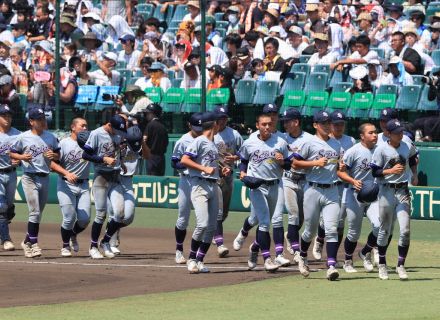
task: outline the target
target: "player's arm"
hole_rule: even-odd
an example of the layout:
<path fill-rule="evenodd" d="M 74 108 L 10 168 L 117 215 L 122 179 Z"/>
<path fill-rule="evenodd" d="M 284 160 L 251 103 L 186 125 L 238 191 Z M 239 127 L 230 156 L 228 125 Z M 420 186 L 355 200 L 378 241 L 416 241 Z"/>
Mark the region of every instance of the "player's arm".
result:
<path fill-rule="evenodd" d="M 84 160 L 89 161 L 95 163 L 103 163 L 111 166 L 115 164 L 116 160 L 113 158 L 105 156 L 100 156 L 96 154 L 95 150 L 91 147 L 87 145 L 85 145 L 83 149 L 86 152 L 83 152 L 82 157 Z"/>
<path fill-rule="evenodd" d="M 171 164 L 172 168 L 179 170 L 184 170 L 186 168 L 181 162 L 181 158 L 180 158 L 176 156 L 172 156 L 171 159 Z"/>
<path fill-rule="evenodd" d="M 315 167 L 323 167 L 328 163 L 328 159 L 324 157 L 321 158 L 317 160 L 310 160 L 298 159 L 298 158 L 294 156 L 293 164 L 293 168 L 298 169 L 307 169 Z"/>
<path fill-rule="evenodd" d="M 193 155 L 191 155 L 187 153 L 185 153 L 182 157 L 180 163 L 181 161 L 181 164 L 188 168 L 196 170 L 204 173 L 210 175 L 214 174 L 215 170 L 215 168 L 213 167 L 207 167 L 200 164 L 199 164 L 193 160 Z"/>
<path fill-rule="evenodd" d="M 68 181 L 72 183 L 75 183 L 78 178 L 76 175 L 70 172 L 65 169 L 60 165 L 57 163 L 53 161 L 51 161 L 50 168 L 53 171 L 65 177 L 67 180 Z"/>
<path fill-rule="evenodd" d="M 356 190 L 360 190 L 362 187 L 362 182 L 361 180 L 357 180 L 351 177 L 346 170 L 347 168 L 346 164 L 345 166 L 338 168 L 337 174 L 339 178 L 345 182 L 350 184 L 353 185 Z"/>
<path fill-rule="evenodd" d="M 10 158 L 13 160 L 23 161 L 30 162 L 32 159 L 32 154 L 26 154 L 28 153 L 20 154 L 21 153 L 11 151 L 9 154 Z"/>
<path fill-rule="evenodd" d="M 414 152 L 414 154 L 410 156 L 408 161 L 410 168 L 412 172 L 411 184 L 415 186 L 418 185 L 418 159 L 418 153 L 416 152 Z"/>
<path fill-rule="evenodd" d="M 379 166 L 374 163 L 371 163 L 370 166 L 372 169 L 372 173 L 373 177 L 381 177 L 389 175 L 397 174 L 401 174 L 404 172 L 405 168 L 402 164 L 398 163 L 396 164 L 392 167 L 387 169 L 383 169 L 383 168 Z"/>

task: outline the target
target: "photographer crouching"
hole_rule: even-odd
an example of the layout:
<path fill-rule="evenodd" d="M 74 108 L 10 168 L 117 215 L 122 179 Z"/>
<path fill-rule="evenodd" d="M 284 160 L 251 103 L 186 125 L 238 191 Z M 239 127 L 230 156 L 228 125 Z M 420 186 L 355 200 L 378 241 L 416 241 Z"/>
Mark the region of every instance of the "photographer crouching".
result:
<path fill-rule="evenodd" d="M 103 95 L 103 100 L 113 100 L 120 110 L 120 113 L 123 113 L 127 115 L 129 120 L 132 124 L 137 125 L 143 130 L 145 129 L 146 125 L 145 112 L 147 108 L 152 102 L 146 95 L 144 91 L 142 91 L 140 87 L 135 85 L 128 85 L 123 95 Z"/>

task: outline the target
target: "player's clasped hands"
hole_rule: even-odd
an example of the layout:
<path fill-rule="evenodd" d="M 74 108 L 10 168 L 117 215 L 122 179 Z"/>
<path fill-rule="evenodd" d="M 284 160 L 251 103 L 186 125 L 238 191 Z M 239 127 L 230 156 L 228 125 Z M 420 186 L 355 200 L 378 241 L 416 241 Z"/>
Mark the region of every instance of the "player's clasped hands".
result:
<path fill-rule="evenodd" d="M 327 165 L 328 161 L 329 160 L 325 157 L 323 157 L 317 160 L 316 161 L 316 166 L 321 167 L 323 167 Z"/>
<path fill-rule="evenodd" d="M 103 160 L 104 163 L 109 166 L 114 166 L 116 162 L 116 159 L 111 157 L 104 157 Z"/>
<path fill-rule="evenodd" d="M 55 158 L 55 153 L 50 149 L 48 150 L 43 154 L 45 158 L 49 159 L 50 160 L 54 160 Z"/>
<path fill-rule="evenodd" d="M 213 175 L 215 172 L 215 168 L 213 167 L 205 167 L 203 171 L 205 174 L 209 175 Z"/>
<path fill-rule="evenodd" d="M 24 153 L 21 158 L 21 162 L 22 161 L 30 162 L 31 161 L 33 157 L 32 158 L 32 154 L 26 153 Z"/>
<path fill-rule="evenodd" d="M 284 162 L 284 156 L 279 152 L 275 152 L 275 159 L 282 165 Z"/>
<path fill-rule="evenodd" d="M 69 173 L 65 175 L 65 177 L 69 183 L 75 184 L 78 178 L 75 174 L 69 172 Z"/>
<path fill-rule="evenodd" d="M 361 190 L 362 186 L 362 180 L 354 180 L 354 181 L 353 185 L 356 190 L 359 191 Z"/>
<path fill-rule="evenodd" d="M 397 163 L 399 164 L 394 165 L 392 169 L 393 173 L 392 171 L 393 174 L 398 174 L 398 175 L 403 173 L 405 169 L 405 167 L 401 164 Z"/>
<path fill-rule="evenodd" d="M 222 176 L 230 176 L 232 172 L 232 170 L 228 167 L 223 167 L 221 170 Z"/>

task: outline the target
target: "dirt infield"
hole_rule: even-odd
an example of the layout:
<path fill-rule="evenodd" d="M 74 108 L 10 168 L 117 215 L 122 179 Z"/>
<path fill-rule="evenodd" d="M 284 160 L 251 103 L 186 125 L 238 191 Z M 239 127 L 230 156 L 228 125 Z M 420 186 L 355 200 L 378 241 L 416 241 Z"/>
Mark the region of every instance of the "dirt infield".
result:
<path fill-rule="evenodd" d="M 58 225 L 46 224 L 41 225 L 39 242 L 43 250 L 43 256 L 35 259 L 25 258 L 19 244 L 26 228 L 26 223 L 13 223 L 11 234 L 18 250 L 11 252 L 0 251 L 1 292 L 0 307 L 43 304 L 51 304 L 87 300 L 111 298 L 152 293 L 176 291 L 197 288 L 234 284 L 284 276 L 299 276 L 296 267 L 282 269 L 274 274 L 268 274 L 260 267 L 257 271 L 247 271 L 247 246 L 237 253 L 231 249 L 230 257 L 221 259 L 216 256 L 216 248 L 212 247 L 206 259 L 207 265 L 212 270 L 210 274 L 189 275 L 185 266 L 177 266 L 174 262 L 174 230 L 168 230 L 137 228 L 124 229 L 121 235 L 121 247 L 122 255 L 114 259 L 92 260 L 88 257 L 89 229 L 79 237 L 80 253 L 71 258 L 61 258 L 60 253 L 61 240 Z M 312 264 L 311 268 L 323 268 L 324 264 Z M 226 234 L 225 238 L 232 242 L 234 235 Z M 189 246 L 190 232 L 185 245 L 186 250 Z M 261 267 L 261 257 L 259 261 Z"/>

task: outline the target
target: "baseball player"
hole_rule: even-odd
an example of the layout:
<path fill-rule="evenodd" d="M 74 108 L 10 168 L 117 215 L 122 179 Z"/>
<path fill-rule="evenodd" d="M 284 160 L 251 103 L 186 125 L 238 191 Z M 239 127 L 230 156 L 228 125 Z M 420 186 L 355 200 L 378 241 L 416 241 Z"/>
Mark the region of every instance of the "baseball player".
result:
<path fill-rule="evenodd" d="M 306 185 L 305 174 L 305 170 L 290 168 L 290 170 L 285 170 L 283 176 L 283 180 L 285 204 L 288 214 L 288 230 L 285 235 L 288 246 L 288 250 L 294 257 L 294 261 L 298 263 L 300 254 L 299 231 L 302 225 L 304 219 L 303 206 L 304 190 Z M 280 119 L 283 123 L 286 132 L 284 135 L 289 147 L 289 151 L 293 153 L 298 153 L 301 149 L 304 143 L 314 137 L 301 129 L 301 113 L 296 109 L 292 108 L 284 112 Z"/>
<path fill-rule="evenodd" d="M 338 141 L 342 147 L 342 151 L 341 158 L 345 152 L 355 144 L 355 139 L 352 137 L 344 134 L 346 125 L 346 117 L 344 113 L 338 110 L 336 110 L 330 114 L 331 124 L 331 132 L 330 136 Z M 340 206 L 340 216 L 338 228 L 338 238 L 337 245 L 338 250 L 343 238 L 345 220 L 346 216 L 345 197 L 345 193 L 346 185 L 339 178 L 335 182 L 338 186 L 339 196 L 341 201 Z M 312 252 L 314 259 L 321 260 L 322 256 L 322 250 L 324 242 L 325 234 L 323 222 L 321 218 L 318 230 L 318 234 L 315 240 Z"/>
<path fill-rule="evenodd" d="M 353 273 L 358 271 L 353 267 L 353 254 L 360 236 L 364 213 L 371 222 L 372 230 L 368 237 L 367 243 L 359 253 L 359 257 L 363 260 L 364 269 L 368 272 L 373 271 L 373 266 L 371 258 L 371 249 L 376 246 L 377 237 L 379 226 L 379 219 L 378 212 L 379 210 L 377 198 L 373 203 L 363 203 L 358 200 L 358 192 L 369 183 L 374 183 L 374 177 L 372 176 L 370 164 L 376 147 L 377 139 L 377 134 L 376 127 L 372 124 L 366 123 L 359 126 L 359 132 L 361 141 L 345 152 L 343 158 L 344 166 L 342 166 L 338 172 L 338 176 L 345 182 L 351 185 L 345 189 L 345 200 L 348 229 L 344 244 L 345 250 L 345 260 L 343 268 L 348 273 Z"/>
<path fill-rule="evenodd" d="M 110 221 L 107 227 L 106 233 L 109 234 L 108 230 L 110 222 L 116 219 L 119 223 L 119 229 L 114 233 L 109 242 L 112 253 L 118 256 L 121 252 L 119 248 L 119 233 L 121 229 L 129 225 L 133 222 L 135 214 L 135 199 L 133 185 L 133 176 L 137 173 L 138 165 L 138 161 L 141 157 L 142 139 L 142 132 L 138 126 L 136 125 L 128 127 L 125 142 L 121 146 L 121 157 L 123 165 L 120 172 L 120 183 L 122 187 L 124 200 L 124 218 L 119 218 L 114 216 L 113 207 L 110 199 L 107 199 L 107 206 L 109 213 Z M 119 115 L 127 121 L 126 115 Z"/>
<path fill-rule="evenodd" d="M 72 249 L 76 252 L 80 251 L 76 236 L 86 228 L 90 220 L 90 209 L 91 203 L 90 196 L 89 183 L 90 163 L 82 159 L 83 150 L 77 137 L 81 133 L 87 135 L 87 123 L 85 119 L 78 117 L 73 119 L 70 126 L 71 130 L 70 136 L 60 141 L 59 145 L 60 149 L 60 159 L 59 163 L 61 167 L 77 176 L 76 182 L 70 182 L 64 177 L 59 176 L 57 182 L 57 194 L 63 218 L 61 226 L 61 234 L 62 242 L 61 257 L 72 257 Z"/>
<path fill-rule="evenodd" d="M 180 176 L 178 188 L 178 216 L 175 227 L 176 250 L 175 261 L 178 264 L 185 264 L 186 260 L 183 253 L 183 245 L 186 235 L 186 230 L 188 226 L 191 208 L 191 187 L 189 175 L 189 171 L 186 167 L 182 165 L 180 161 L 187 148 L 193 141 L 196 138 L 202 133 L 202 113 L 195 113 L 190 116 L 189 125 L 190 131 L 182 136 L 175 144 L 171 160 L 171 166 L 177 170 Z"/>
<path fill-rule="evenodd" d="M 272 217 L 273 233 L 276 255 L 275 262 L 281 266 L 286 266 L 290 265 L 290 260 L 284 257 L 283 253 L 284 249 L 284 236 L 283 215 L 285 204 L 284 197 L 283 184 L 282 179 L 278 184 L 278 198 L 276 207 Z M 257 223 L 257 218 L 255 214 L 255 210 L 252 209 L 253 204 L 251 202 L 251 215 L 245 219 L 244 223 L 233 243 L 233 247 L 236 251 L 240 250 L 249 232 Z M 279 118 L 277 107 L 273 104 L 268 104 L 263 107 L 263 113 L 271 117 L 271 133 L 274 135 L 284 139 L 284 134 L 277 130 L 277 126 Z M 251 134 L 248 139 L 258 139 L 259 130 Z M 251 246 L 254 248 L 254 252 L 259 252 L 255 242 Z"/>
<path fill-rule="evenodd" d="M 330 115 L 324 111 L 319 111 L 314 114 L 313 121 L 313 126 L 316 130 L 315 136 L 304 144 L 299 152 L 294 154 L 294 167 L 297 169 L 308 169 L 306 173 L 307 186 L 304 192 L 304 230 L 301 237 L 300 252 L 300 257 L 298 265 L 300 272 L 304 277 L 308 277 L 309 273 L 309 269 L 307 261 L 307 252 L 313 238 L 316 233 L 318 227 L 321 214 L 324 222 L 327 256 L 327 278 L 332 281 L 339 277 L 339 272 L 335 269 L 337 250 L 337 229 L 339 217 L 340 203 L 338 188 L 335 182 L 337 179 L 337 170 L 342 151 L 341 144 L 335 139 L 330 137 L 331 129 L 331 124 Z"/>
<path fill-rule="evenodd" d="M 15 207 L 13 203 L 17 181 L 16 167 L 20 164 L 18 160 L 12 160 L 9 155 L 10 149 L 14 144 L 17 137 L 20 133 L 20 131 L 12 127 L 12 109 L 7 105 L 0 105 L 0 237 L 4 250 L 9 251 L 15 250 L 15 246 L 10 237 L 9 230 L 9 224 L 15 215 Z"/>
<path fill-rule="evenodd" d="M 228 118 L 228 110 L 224 107 L 218 107 L 213 111 L 219 113 L 219 119 L 217 122 L 219 126 L 219 131 L 214 137 L 214 142 L 217 147 L 221 161 L 232 170 L 235 162 L 239 160 L 238 151 L 243 143 L 243 139 L 237 131 L 227 126 Z M 218 180 L 219 184 L 219 214 L 217 218 L 217 224 L 216 231 L 214 235 L 214 239 L 217 249 L 219 257 L 226 257 L 230 250 L 224 245 L 223 232 L 223 222 L 228 216 L 231 198 L 232 196 L 234 179 L 233 178 L 233 174 L 226 177 L 223 177 Z"/>
<path fill-rule="evenodd" d="M 398 245 L 398 252 L 399 256 L 396 270 L 401 280 L 407 280 L 408 276 L 404 267 L 405 260 L 409 249 L 410 241 L 410 221 L 411 199 L 408 187 L 409 180 L 414 185 L 418 185 L 417 172 L 417 152 L 414 146 L 403 143 L 403 134 L 404 128 L 400 121 L 395 119 L 387 122 L 386 130 L 389 134 L 389 139 L 387 144 L 379 144 L 374 153 L 371 164 L 373 176 L 377 177 L 380 185 L 379 196 L 379 217 L 380 225 L 377 240 L 379 255 L 379 278 L 386 281 L 388 277 L 386 262 L 386 253 L 388 245 L 388 240 L 391 234 L 396 215 L 400 226 L 400 235 Z M 412 178 L 408 171 L 408 165 L 412 173 Z"/>
<path fill-rule="evenodd" d="M 380 127 L 382 132 L 378 136 L 378 145 L 383 144 L 387 144 L 390 136 L 390 133 L 386 130 L 386 125 L 388 121 L 398 118 L 398 113 L 396 109 L 390 108 L 386 108 L 381 110 L 380 119 Z M 404 134 L 402 140 L 402 142 L 406 143 L 410 148 L 413 146 L 413 142 L 408 136 Z M 373 248 L 374 263 L 377 265 L 379 264 L 379 256 L 377 248 Z M 409 167 L 407 170 L 409 175 L 412 175 L 411 169 Z M 388 243 L 390 243 L 392 238 L 392 232 L 389 237 Z M 418 163 L 418 155 L 416 160 Z M 409 178 L 409 183 L 411 180 Z M 416 149 L 418 154 L 417 147 Z M 393 228 L 392 231 L 393 233 Z"/>
<path fill-rule="evenodd" d="M 32 108 L 28 111 L 28 115 L 31 129 L 19 135 L 11 149 L 10 154 L 11 159 L 20 160 L 23 167 L 22 185 L 29 210 L 29 216 L 26 236 L 24 240 L 21 244 L 25 257 L 31 258 L 41 256 L 42 251 L 38 244 L 39 227 L 43 211 L 47 201 L 49 186 L 49 176 L 52 160 L 59 160 L 59 148 L 57 138 L 52 134 L 46 130 L 47 126 L 45 114 L 41 108 Z M 73 180 L 76 178 L 73 174 L 66 177 Z"/>
<path fill-rule="evenodd" d="M 191 273 L 205 273 L 210 271 L 203 263 L 204 258 L 211 244 L 216 225 L 216 218 L 218 214 L 219 206 L 219 202 L 217 181 L 220 177 L 229 175 L 231 172 L 230 168 L 219 166 L 219 154 L 214 142 L 214 137 L 218 130 L 218 115 L 214 112 L 208 112 L 203 115 L 202 123 L 203 133 L 192 142 L 187 148 L 181 159 L 181 164 L 188 168 L 191 186 L 191 199 L 194 207 L 196 218 L 196 226 L 192 238 L 188 264 L 188 271 Z"/>
<path fill-rule="evenodd" d="M 239 152 L 242 161 L 240 169 L 240 178 L 243 179 L 248 177 L 260 179 L 261 185 L 250 190 L 250 199 L 252 203 L 251 210 L 251 215 L 257 218 L 258 226 L 256 239 L 250 248 L 250 253 L 248 264 L 250 270 L 254 269 L 257 264 L 258 251 L 261 250 L 264 261 L 264 266 L 266 271 L 276 271 L 281 265 L 270 258 L 270 244 L 271 240 L 269 230 L 271 218 L 275 210 L 278 199 L 279 185 L 283 172 L 283 168 L 289 169 L 292 161 L 288 154 L 287 142 L 279 136 L 273 133 L 273 127 L 271 115 L 264 113 L 258 117 L 256 125 L 259 132 L 256 137 L 247 139 L 241 148 Z"/>
<path fill-rule="evenodd" d="M 119 115 L 114 115 L 109 122 L 99 128 L 92 131 L 84 147 L 83 159 L 94 163 L 94 178 L 92 188 L 95 203 L 96 215 L 92 226 L 91 235 L 91 242 L 89 253 L 92 259 L 112 258 L 115 256 L 110 247 L 109 240 L 118 229 L 123 225 L 124 213 L 124 201 L 123 190 L 120 181 L 120 171 L 123 166 L 121 159 L 120 146 L 126 134 L 126 120 Z M 106 219 L 107 201 L 109 201 L 112 208 L 113 217 L 110 221 L 106 232 L 100 244 L 101 249 L 103 250 L 104 257 L 98 249 L 98 242 L 102 227 Z"/>

